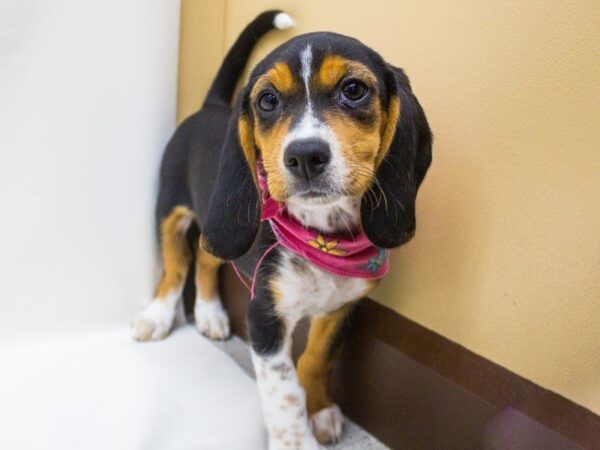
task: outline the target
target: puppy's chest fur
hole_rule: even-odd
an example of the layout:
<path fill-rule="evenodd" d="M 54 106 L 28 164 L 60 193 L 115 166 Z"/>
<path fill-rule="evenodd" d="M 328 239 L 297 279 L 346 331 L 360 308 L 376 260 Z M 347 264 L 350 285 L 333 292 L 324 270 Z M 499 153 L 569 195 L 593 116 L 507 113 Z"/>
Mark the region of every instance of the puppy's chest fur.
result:
<path fill-rule="evenodd" d="M 276 307 L 279 313 L 297 320 L 305 316 L 314 316 L 334 311 L 345 304 L 356 300 L 368 294 L 376 285 L 376 281 L 359 278 L 344 277 L 333 274 L 318 267 L 309 261 L 282 247 L 281 251 L 281 258 L 275 281 L 276 290 L 280 296 Z M 288 211 L 306 226 L 320 231 L 327 234 L 333 234 L 350 231 L 355 233 L 360 231 L 360 201 L 345 198 L 331 206 L 312 206 L 308 207 L 292 204 L 287 206 Z"/>

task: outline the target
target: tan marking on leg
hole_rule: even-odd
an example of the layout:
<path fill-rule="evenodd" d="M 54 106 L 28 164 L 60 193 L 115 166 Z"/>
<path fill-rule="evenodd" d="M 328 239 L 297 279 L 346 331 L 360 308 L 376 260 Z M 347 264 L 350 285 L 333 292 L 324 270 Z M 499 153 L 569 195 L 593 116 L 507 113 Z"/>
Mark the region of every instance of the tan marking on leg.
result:
<path fill-rule="evenodd" d="M 327 381 L 333 365 L 333 355 L 329 354 L 332 343 L 343 322 L 353 307 L 353 303 L 345 305 L 333 312 L 323 316 L 315 317 L 312 321 L 306 348 L 299 360 L 297 370 L 300 382 L 306 391 L 307 399 L 307 407 L 309 416 L 333 404 L 327 391 Z"/>
<path fill-rule="evenodd" d="M 161 249 L 163 264 L 163 274 L 156 290 L 155 298 L 159 300 L 166 297 L 169 293 L 181 288 L 185 281 L 189 268 L 191 257 L 189 249 L 186 240 L 186 232 L 193 218 L 193 214 L 191 210 L 183 206 L 177 206 L 161 221 L 160 228 L 161 234 L 160 238 L 161 242 Z"/>
<path fill-rule="evenodd" d="M 273 300 L 273 302 L 276 306 L 283 298 L 283 294 L 280 288 L 279 284 L 281 281 L 281 277 L 273 277 L 269 282 L 269 286 L 271 291 L 271 295 Z"/>
<path fill-rule="evenodd" d="M 218 299 L 219 295 L 218 290 L 218 271 L 223 262 L 218 258 L 208 252 L 200 245 L 197 252 L 196 257 L 195 282 L 197 293 L 197 297 L 207 301 Z"/>
<path fill-rule="evenodd" d="M 295 404 L 299 403 L 299 398 L 296 396 L 289 394 L 284 396 L 284 400 L 291 405 L 295 405 Z"/>

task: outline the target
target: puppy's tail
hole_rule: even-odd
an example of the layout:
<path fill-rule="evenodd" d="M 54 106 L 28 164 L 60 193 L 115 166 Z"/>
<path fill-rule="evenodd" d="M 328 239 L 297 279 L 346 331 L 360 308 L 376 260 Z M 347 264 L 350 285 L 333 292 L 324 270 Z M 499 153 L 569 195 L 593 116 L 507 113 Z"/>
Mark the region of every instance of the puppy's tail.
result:
<path fill-rule="evenodd" d="M 293 19 L 287 14 L 278 10 L 273 10 L 260 13 L 251 23 L 247 25 L 227 54 L 209 91 L 204 104 L 230 105 L 237 82 L 248 61 L 251 52 L 258 39 L 272 29 L 275 28 L 283 30 L 291 27 L 295 25 Z"/>

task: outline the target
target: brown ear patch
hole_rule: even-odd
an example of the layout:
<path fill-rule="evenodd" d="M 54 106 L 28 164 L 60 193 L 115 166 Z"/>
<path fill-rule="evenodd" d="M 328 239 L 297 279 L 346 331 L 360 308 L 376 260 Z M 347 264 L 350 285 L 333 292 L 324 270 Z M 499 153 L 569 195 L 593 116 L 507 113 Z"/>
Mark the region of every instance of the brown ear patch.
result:
<path fill-rule="evenodd" d="M 383 121 L 382 122 L 381 144 L 379 154 L 378 154 L 375 167 L 378 167 L 382 160 L 384 159 L 388 152 L 396 131 L 397 124 L 400 117 L 400 99 L 396 96 L 392 96 L 389 101 L 388 110 L 386 115 L 388 119 Z"/>
<path fill-rule="evenodd" d="M 218 268 L 222 265 L 223 261 L 209 253 L 200 245 L 196 253 L 195 284 L 197 292 L 197 297 L 206 301 L 217 298 L 218 296 Z"/>

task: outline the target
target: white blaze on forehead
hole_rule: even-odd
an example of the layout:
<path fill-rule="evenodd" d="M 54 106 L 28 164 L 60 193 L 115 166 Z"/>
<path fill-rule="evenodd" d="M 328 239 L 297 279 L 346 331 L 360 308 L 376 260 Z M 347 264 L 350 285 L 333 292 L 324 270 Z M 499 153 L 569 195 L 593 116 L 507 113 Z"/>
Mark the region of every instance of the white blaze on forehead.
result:
<path fill-rule="evenodd" d="M 312 48 L 309 44 L 300 52 L 301 68 L 301 74 L 304 82 L 305 88 L 307 95 L 307 100 L 310 107 L 311 105 L 309 87 L 310 77 L 311 73 L 312 59 Z"/>
<path fill-rule="evenodd" d="M 292 141 L 296 140 L 314 138 L 320 138 L 330 143 L 331 133 L 324 124 L 315 117 L 312 102 L 310 95 L 310 87 L 311 69 L 313 56 L 311 45 L 308 45 L 300 51 L 301 75 L 304 83 L 306 95 L 306 107 L 303 115 L 301 119 L 293 128 L 283 142 L 284 148 Z"/>
<path fill-rule="evenodd" d="M 314 112 L 313 103 L 311 98 L 310 85 L 313 57 L 313 52 L 310 44 L 301 50 L 299 55 L 301 64 L 301 74 L 305 88 L 306 96 L 306 106 L 302 117 L 299 121 L 290 131 L 283 141 L 282 146 L 284 151 L 290 143 L 297 140 L 312 139 L 320 139 L 328 143 L 332 156 L 328 170 L 331 183 L 340 185 L 342 184 L 348 171 L 343 159 L 336 136 L 329 126 L 325 123 L 317 118 Z M 282 167 L 282 171 L 286 171 L 282 158 L 281 163 Z"/>
<path fill-rule="evenodd" d="M 305 114 L 298 128 L 304 128 L 308 125 L 307 121 L 311 122 L 311 125 L 315 125 L 316 119 L 314 116 L 312 101 L 310 95 L 310 83 L 312 60 L 312 47 L 308 45 L 300 52 L 301 68 L 301 73 L 304 83 L 306 94 L 306 98 L 307 104 Z"/>

